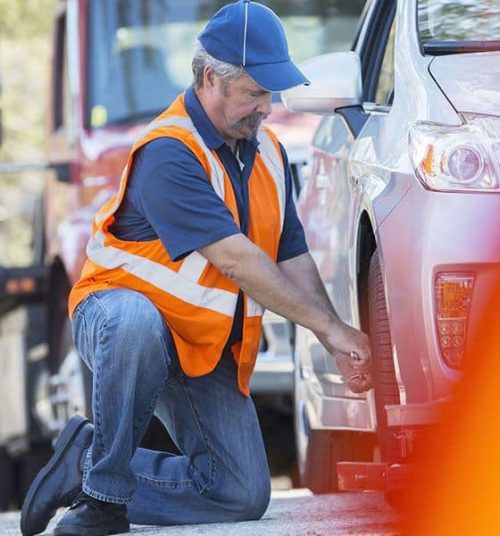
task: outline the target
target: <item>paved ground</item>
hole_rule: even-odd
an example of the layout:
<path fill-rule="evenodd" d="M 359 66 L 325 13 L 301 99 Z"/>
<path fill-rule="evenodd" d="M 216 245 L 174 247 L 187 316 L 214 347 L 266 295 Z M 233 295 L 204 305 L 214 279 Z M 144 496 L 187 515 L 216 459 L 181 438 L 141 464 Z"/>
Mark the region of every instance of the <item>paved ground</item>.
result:
<path fill-rule="evenodd" d="M 270 507 L 262 520 L 255 522 L 185 526 L 181 527 L 155 527 L 133 526 L 131 531 L 132 535 L 154 535 L 175 536 L 179 535 L 208 536 L 306 536 L 357 535 L 397 535 L 395 515 L 385 501 L 382 495 L 377 493 L 352 493 L 311 496 L 307 490 L 290 490 L 288 491 L 274 491 Z M 0 514 L 0 536 L 19 536 L 19 513 L 14 513 Z M 44 534 L 49 535 L 56 521 L 54 519 Z"/>

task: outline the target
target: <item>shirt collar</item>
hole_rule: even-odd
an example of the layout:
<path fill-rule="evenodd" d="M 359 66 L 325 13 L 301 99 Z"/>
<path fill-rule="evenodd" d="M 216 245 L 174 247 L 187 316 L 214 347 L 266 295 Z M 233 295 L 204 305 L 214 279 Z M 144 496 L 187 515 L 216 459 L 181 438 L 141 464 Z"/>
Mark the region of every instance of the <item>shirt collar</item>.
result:
<path fill-rule="evenodd" d="M 190 117 L 196 129 L 209 149 L 218 149 L 224 145 L 225 141 L 221 134 L 217 130 L 209 118 L 202 106 L 194 90 L 193 84 L 185 92 L 184 102 L 186 110 Z M 254 137 L 250 142 L 253 147 L 257 148 L 259 144 L 258 140 Z"/>

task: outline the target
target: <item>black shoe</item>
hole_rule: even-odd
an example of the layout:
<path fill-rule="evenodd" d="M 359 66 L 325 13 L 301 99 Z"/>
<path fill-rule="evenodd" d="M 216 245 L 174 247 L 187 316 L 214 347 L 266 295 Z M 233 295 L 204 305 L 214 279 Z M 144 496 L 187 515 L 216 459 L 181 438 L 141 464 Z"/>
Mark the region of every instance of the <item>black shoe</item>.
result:
<path fill-rule="evenodd" d="M 80 416 L 71 418 L 61 433 L 54 446 L 54 454 L 46 465 L 39 471 L 26 494 L 21 513 L 21 529 L 23 536 L 30 536 L 43 532 L 59 507 L 70 505 L 81 490 L 84 452 L 91 445 L 93 433 L 93 426 L 88 420 Z"/>
<path fill-rule="evenodd" d="M 61 519 L 54 530 L 54 536 L 103 536 L 122 533 L 130 531 L 130 526 L 127 517 L 127 509 L 125 505 L 109 503 L 100 501 L 81 492 L 68 510 Z"/>

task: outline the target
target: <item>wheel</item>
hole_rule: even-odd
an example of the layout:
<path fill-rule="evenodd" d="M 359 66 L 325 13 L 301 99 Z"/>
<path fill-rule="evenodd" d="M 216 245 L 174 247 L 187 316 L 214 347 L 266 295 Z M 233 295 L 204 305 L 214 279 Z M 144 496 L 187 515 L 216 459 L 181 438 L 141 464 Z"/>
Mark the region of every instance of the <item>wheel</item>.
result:
<path fill-rule="evenodd" d="M 306 389 L 305 380 L 302 376 L 297 353 L 294 348 L 294 422 L 297 463 L 297 473 L 299 484 L 306 487 L 316 494 L 320 494 L 338 491 L 337 463 L 343 461 L 372 461 L 375 443 L 374 435 L 348 431 L 335 431 L 310 428 L 306 410 Z"/>
<path fill-rule="evenodd" d="M 4 512 L 16 506 L 16 495 L 15 464 L 5 449 L 6 448 L 0 448 L 0 473 L 2 476 L 2 482 L 0 486 L 0 512 Z"/>
<path fill-rule="evenodd" d="M 358 462 L 364 461 L 369 462 L 373 460 L 373 452 L 374 442 L 372 436 L 356 432 L 344 431 L 310 430 L 307 447 L 302 484 L 316 494 L 330 493 L 338 491 L 337 463 L 345 461 Z"/>
<path fill-rule="evenodd" d="M 377 430 L 382 460 L 390 463 L 401 461 L 401 451 L 399 441 L 394 430 L 388 427 L 385 405 L 400 404 L 399 393 L 392 352 L 392 344 L 385 295 L 384 284 L 378 254 L 375 250 L 370 262 L 368 278 L 368 310 L 369 330 L 372 353 L 374 390 L 377 420 Z"/>
<path fill-rule="evenodd" d="M 59 370 L 59 375 L 63 381 L 63 389 L 69 400 L 61 406 L 55 407 L 55 412 L 58 418 L 66 422 L 76 414 L 83 415 L 92 421 L 92 373 L 77 353 L 73 343 L 70 319 L 66 318 L 61 336 L 60 345 L 61 364 Z"/>
<path fill-rule="evenodd" d="M 49 337 L 49 368 L 52 378 L 52 396 L 52 409 L 56 434 L 60 432 L 65 423 L 76 413 L 92 419 L 92 373 L 81 359 L 74 346 L 71 330 L 71 323 L 67 311 L 67 299 L 71 287 L 65 269 L 60 260 L 56 260 L 51 267 L 49 288 L 50 288 L 48 309 Z"/>

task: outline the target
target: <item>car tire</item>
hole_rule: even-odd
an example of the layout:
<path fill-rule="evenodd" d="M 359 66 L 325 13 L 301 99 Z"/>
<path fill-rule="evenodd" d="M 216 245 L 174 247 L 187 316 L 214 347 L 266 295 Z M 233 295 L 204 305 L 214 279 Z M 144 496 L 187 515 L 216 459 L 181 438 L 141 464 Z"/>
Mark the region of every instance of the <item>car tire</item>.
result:
<path fill-rule="evenodd" d="M 2 476 L 2 483 L 0 486 L 0 512 L 5 512 L 17 505 L 15 502 L 16 499 L 15 494 L 16 485 L 15 472 L 15 464 L 7 452 L 5 448 L 0 448 L 0 473 Z"/>
<path fill-rule="evenodd" d="M 305 471 L 303 485 L 308 488 L 315 494 L 324 494 L 338 491 L 337 463 L 342 461 L 359 462 L 373 460 L 373 442 L 371 437 L 367 434 L 355 432 L 340 431 L 310 430 L 305 465 Z"/>
<path fill-rule="evenodd" d="M 399 392 L 393 359 L 391 335 L 386 302 L 384 284 L 379 257 L 376 250 L 370 261 L 368 280 L 368 309 L 369 329 L 372 353 L 374 393 L 377 419 L 377 430 L 382 461 L 390 463 L 401 461 L 401 450 L 395 429 L 388 428 L 386 406 L 400 403 Z"/>
<path fill-rule="evenodd" d="M 301 373 L 300 363 L 294 346 L 294 419 L 296 454 L 297 458 L 295 476 L 293 483 L 295 487 L 302 486 L 309 488 L 314 494 L 322 494 L 338 491 L 337 463 L 343 461 L 373 461 L 373 455 L 376 441 L 374 435 L 359 432 L 337 431 L 310 428 L 305 405 L 306 394 L 305 381 Z"/>

